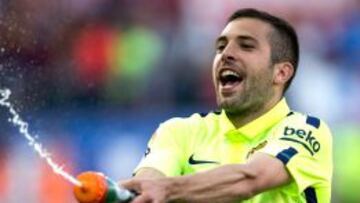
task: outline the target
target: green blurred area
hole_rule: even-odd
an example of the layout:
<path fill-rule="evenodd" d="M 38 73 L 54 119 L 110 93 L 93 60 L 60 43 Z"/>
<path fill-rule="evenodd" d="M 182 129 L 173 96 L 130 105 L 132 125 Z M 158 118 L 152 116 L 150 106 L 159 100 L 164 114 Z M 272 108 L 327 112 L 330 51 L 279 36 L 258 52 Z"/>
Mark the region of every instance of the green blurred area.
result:
<path fill-rule="evenodd" d="M 333 185 L 334 201 L 338 202 L 351 203 L 360 203 L 360 126 L 354 123 L 352 124 L 345 124 L 334 128 L 334 179 Z"/>

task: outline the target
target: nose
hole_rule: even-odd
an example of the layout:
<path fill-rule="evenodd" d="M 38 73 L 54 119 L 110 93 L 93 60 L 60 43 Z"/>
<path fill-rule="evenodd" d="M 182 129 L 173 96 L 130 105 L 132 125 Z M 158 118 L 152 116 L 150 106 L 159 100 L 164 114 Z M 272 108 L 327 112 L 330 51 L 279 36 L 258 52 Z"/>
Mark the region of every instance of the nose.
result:
<path fill-rule="evenodd" d="M 228 45 L 223 49 L 221 59 L 223 61 L 234 61 L 236 58 L 235 51 L 236 53 L 236 45 L 233 44 L 235 43 L 228 43 L 230 44 L 226 44 Z"/>

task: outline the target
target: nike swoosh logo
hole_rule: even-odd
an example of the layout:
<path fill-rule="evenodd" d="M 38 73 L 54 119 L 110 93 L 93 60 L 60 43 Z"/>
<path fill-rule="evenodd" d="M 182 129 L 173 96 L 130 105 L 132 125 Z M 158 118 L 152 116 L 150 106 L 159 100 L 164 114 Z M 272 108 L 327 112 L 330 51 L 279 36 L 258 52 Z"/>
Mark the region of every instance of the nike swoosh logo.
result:
<path fill-rule="evenodd" d="M 220 163 L 215 161 L 201 160 L 194 160 L 194 154 L 192 154 L 189 159 L 189 161 L 188 159 L 189 164 L 193 165 L 200 164 L 218 164 Z"/>

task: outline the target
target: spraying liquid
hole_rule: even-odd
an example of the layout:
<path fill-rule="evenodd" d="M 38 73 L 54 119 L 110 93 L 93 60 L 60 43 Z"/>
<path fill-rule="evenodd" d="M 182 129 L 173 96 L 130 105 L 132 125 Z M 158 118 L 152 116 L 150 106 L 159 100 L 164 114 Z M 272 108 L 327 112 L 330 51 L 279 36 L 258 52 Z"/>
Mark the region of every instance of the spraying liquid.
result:
<path fill-rule="evenodd" d="M 10 96 L 11 92 L 9 89 L 0 89 L 1 98 L 0 101 L 0 105 L 6 107 L 9 111 L 12 117 L 8 120 L 15 126 L 18 127 L 19 131 L 27 140 L 29 145 L 33 147 L 40 157 L 46 160 L 46 161 L 50 166 L 56 174 L 60 175 L 67 180 L 73 184 L 81 188 L 82 184 L 82 183 L 69 174 L 63 170 L 63 166 L 60 166 L 54 162 L 51 158 L 51 156 L 47 151 L 45 148 L 43 148 L 41 144 L 37 142 L 35 138 L 29 133 L 28 128 L 28 123 L 27 123 L 21 119 L 19 115 L 15 110 L 13 106 L 8 100 Z"/>
<path fill-rule="evenodd" d="M 74 189 L 74 193 L 75 197 L 79 203 L 126 203 L 131 201 L 135 196 L 135 194 L 125 189 L 120 187 L 113 181 L 101 173 L 95 172 L 86 172 L 82 173 L 76 178 L 75 178 L 63 170 L 63 167 L 58 165 L 52 160 L 50 155 L 45 148 L 43 148 L 41 144 L 37 142 L 35 138 L 29 133 L 28 128 L 28 123 L 22 120 L 19 115 L 15 110 L 12 104 L 8 100 L 10 96 L 11 92 L 9 89 L 0 89 L 1 98 L 0 101 L 0 105 L 6 107 L 9 111 L 12 117 L 9 120 L 12 124 L 18 127 L 20 133 L 28 140 L 28 144 L 33 147 L 35 151 L 39 154 L 41 158 L 45 159 L 55 173 L 60 175 L 71 183 L 75 185 Z"/>

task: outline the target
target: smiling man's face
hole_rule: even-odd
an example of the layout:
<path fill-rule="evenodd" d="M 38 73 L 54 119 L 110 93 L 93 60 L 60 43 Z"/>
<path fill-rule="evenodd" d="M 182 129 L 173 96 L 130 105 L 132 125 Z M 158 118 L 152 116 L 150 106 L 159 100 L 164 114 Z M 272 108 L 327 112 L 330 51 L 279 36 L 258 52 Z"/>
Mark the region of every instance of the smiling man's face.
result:
<path fill-rule="evenodd" d="M 228 23 L 217 40 L 216 43 L 216 53 L 213 64 L 213 78 L 218 105 L 230 114 L 235 114 L 250 111 L 255 111 L 260 108 L 263 108 L 266 103 L 274 96 L 273 80 L 274 70 L 271 60 L 270 34 L 272 31 L 272 27 L 263 21 L 251 18 L 239 18 Z"/>

